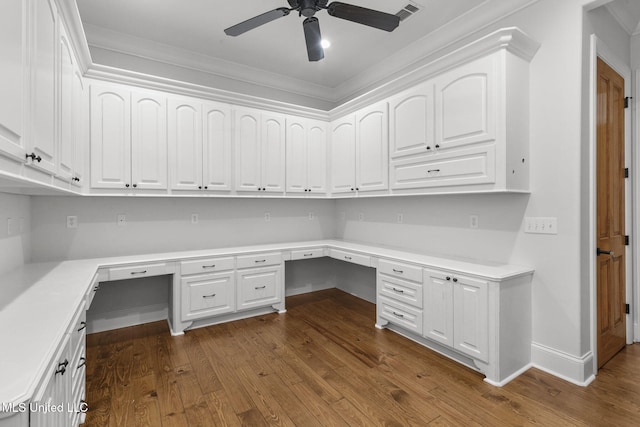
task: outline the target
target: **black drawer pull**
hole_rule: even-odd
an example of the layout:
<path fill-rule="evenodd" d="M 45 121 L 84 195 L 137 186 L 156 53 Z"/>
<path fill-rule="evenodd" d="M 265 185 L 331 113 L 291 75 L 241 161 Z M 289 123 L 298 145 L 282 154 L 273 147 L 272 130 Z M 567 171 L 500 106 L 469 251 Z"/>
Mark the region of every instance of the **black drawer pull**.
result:
<path fill-rule="evenodd" d="M 86 359 L 85 357 L 81 357 L 80 359 L 80 363 L 77 367 L 77 369 L 79 369 L 86 365 Z"/>
<path fill-rule="evenodd" d="M 58 367 L 56 371 L 55 370 L 55 375 L 59 374 L 64 375 L 64 374 L 66 371 L 66 367 L 68 366 L 69 362 L 66 358 L 65 361 L 60 363 L 58 363 Z"/>
<path fill-rule="evenodd" d="M 397 313 L 394 311 L 392 312 L 394 316 L 401 318 L 404 318 L 404 315 L 399 313 Z"/>
<path fill-rule="evenodd" d="M 344 256 L 345 259 L 348 260 L 352 260 L 352 257 L 348 256 Z"/>
<path fill-rule="evenodd" d="M 76 330 L 79 332 L 86 328 L 86 322 L 82 321 L 83 322 L 80 322 L 81 327 L 78 329 Z"/>
<path fill-rule="evenodd" d="M 395 288 L 394 286 L 392 289 L 395 292 L 400 293 L 404 293 L 404 290 Z"/>
<path fill-rule="evenodd" d="M 129 274 L 133 275 L 146 274 L 147 272 L 147 270 L 143 270 L 143 271 L 132 272 Z"/>
<path fill-rule="evenodd" d="M 302 255 L 305 257 L 308 257 L 313 256 L 313 253 L 307 253 Z"/>
<path fill-rule="evenodd" d="M 262 263 L 266 262 L 266 259 L 261 259 L 263 260 L 256 260 L 253 262 L 258 263 Z"/>
<path fill-rule="evenodd" d="M 427 171 L 429 173 L 437 172 L 440 172 L 440 169 L 432 169 Z"/>
<path fill-rule="evenodd" d="M 393 269 L 393 272 L 398 274 L 402 274 L 405 272 L 402 270 Z"/>
<path fill-rule="evenodd" d="M 214 298 L 216 296 L 215 292 L 214 294 L 208 295 L 203 295 L 203 299 L 204 299 Z"/>
<path fill-rule="evenodd" d="M 256 287 L 254 288 L 255 290 L 264 289 L 266 288 L 266 285 L 264 285 L 262 286 Z"/>
<path fill-rule="evenodd" d="M 212 265 L 203 265 L 202 268 L 205 269 L 214 268 L 217 266 L 214 264 Z"/>

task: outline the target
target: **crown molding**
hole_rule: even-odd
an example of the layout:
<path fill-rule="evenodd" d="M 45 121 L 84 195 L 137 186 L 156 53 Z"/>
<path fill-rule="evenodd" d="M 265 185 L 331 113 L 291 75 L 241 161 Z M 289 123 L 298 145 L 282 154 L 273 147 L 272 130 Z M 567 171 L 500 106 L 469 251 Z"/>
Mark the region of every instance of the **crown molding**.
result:
<path fill-rule="evenodd" d="M 93 62 L 91 56 L 84 29 L 76 2 L 73 0 L 57 0 L 58 9 L 68 33 L 81 71 L 86 72 L 89 67 Z"/>

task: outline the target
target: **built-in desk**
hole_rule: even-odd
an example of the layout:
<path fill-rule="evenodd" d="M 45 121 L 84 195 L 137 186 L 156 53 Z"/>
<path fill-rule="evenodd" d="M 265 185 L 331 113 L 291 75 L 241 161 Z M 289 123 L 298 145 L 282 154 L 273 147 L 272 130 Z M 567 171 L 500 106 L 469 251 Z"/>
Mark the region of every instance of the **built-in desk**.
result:
<path fill-rule="evenodd" d="M 83 316 L 101 282 L 148 275 L 171 274 L 173 278 L 168 320 L 173 334 L 181 334 L 197 319 L 209 317 L 226 321 L 268 311 L 284 312 L 284 261 L 327 256 L 377 269 L 377 327 L 387 327 L 484 373 L 491 384 L 502 385 L 530 366 L 532 268 L 518 266 L 449 258 L 335 240 L 323 240 L 167 253 L 28 264 L 0 277 L 0 339 L 2 343 L 2 362 L 0 366 L 0 427 L 37 425 L 39 416 L 29 417 L 29 402 L 54 402 L 61 396 L 82 396 L 84 387 L 78 392 L 77 379 L 68 379 L 63 371 L 75 361 L 82 365 L 78 332 L 83 333 Z M 64 402 L 71 415 L 61 423 L 74 425 L 81 421 L 82 402 Z M 235 285 L 235 292 L 209 306 L 201 300 L 214 300 L 225 288 L 225 283 Z"/>

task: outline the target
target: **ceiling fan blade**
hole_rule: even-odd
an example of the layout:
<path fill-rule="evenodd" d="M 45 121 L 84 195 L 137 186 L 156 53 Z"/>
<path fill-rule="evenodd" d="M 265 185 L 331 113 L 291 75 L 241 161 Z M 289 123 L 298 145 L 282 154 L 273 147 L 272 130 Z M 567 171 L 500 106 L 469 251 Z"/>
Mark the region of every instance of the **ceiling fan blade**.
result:
<path fill-rule="evenodd" d="M 304 20 L 303 25 L 309 61 L 318 61 L 324 58 L 324 51 L 321 42 L 321 36 L 319 23 L 318 19 L 314 17 L 311 17 Z"/>
<path fill-rule="evenodd" d="M 399 26 L 400 19 L 398 16 L 391 14 L 340 2 L 331 2 L 327 8 L 328 15 L 376 28 L 390 32 Z"/>
<path fill-rule="evenodd" d="M 267 12 L 249 19 L 230 27 L 224 30 L 225 34 L 232 36 L 237 36 L 274 20 L 288 15 L 291 11 L 287 8 L 280 8 Z"/>

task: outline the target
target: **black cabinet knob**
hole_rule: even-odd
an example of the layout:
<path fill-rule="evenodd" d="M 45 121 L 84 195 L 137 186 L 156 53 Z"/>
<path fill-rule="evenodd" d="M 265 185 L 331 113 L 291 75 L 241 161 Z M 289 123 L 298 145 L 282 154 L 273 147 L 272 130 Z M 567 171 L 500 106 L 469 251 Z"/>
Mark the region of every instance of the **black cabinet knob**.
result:
<path fill-rule="evenodd" d="M 451 277 L 447 276 L 446 279 L 448 281 L 452 280 L 451 279 Z"/>
<path fill-rule="evenodd" d="M 125 187 L 128 188 L 131 186 L 129 184 L 125 184 Z"/>
<path fill-rule="evenodd" d="M 457 282 L 459 280 L 457 278 L 453 278 L 453 282 Z"/>
<path fill-rule="evenodd" d="M 435 148 L 440 148 L 439 144 L 437 144 L 436 143 Z"/>
<path fill-rule="evenodd" d="M 133 184 L 133 187 L 136 188 L 137 188 L 137 184 Z"/>
<path fill-rule="evenodd" d="M 198 189 L 202 189 L 202 186 L 198 186 Z"/>
<path fill-rule="evenodd" d="M 432 148 L 429 146 L 427 146 L 426 149 L 429 150 Z"/>
<path fill-rule="evenodd" d="M 208 186 L 204 186 L 204 189 L 207 190 L 208 188 Z"/>

